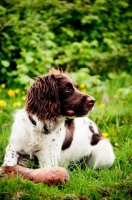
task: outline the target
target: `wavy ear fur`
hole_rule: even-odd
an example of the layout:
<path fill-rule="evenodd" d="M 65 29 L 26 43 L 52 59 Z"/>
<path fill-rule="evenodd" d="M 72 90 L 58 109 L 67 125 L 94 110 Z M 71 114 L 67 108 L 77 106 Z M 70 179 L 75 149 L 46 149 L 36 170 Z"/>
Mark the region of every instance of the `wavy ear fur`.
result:
<path fill-rule="evenodd" d="M 29 114 L 33 114 L 37 116 L 39 120 L 43 121 L 48 120 L 54 120 L 59 116 L 60 112 L 60 105 L 58 93 L 58 88 L 56 78 L 55 79 L 54 75 L 46 75 L 48 76 L 38 77 L 37 79 L 33 85 L 32 85 L 27 94 L 26 106 L 26 110 Z"/>

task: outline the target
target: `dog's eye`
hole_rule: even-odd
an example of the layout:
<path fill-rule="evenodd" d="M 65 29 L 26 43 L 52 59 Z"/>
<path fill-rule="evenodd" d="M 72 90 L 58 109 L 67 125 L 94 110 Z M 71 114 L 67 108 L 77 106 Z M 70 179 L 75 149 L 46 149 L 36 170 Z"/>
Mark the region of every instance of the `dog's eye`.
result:
<path fill-rule="evenodd" d="M 65 91 L 71 91 L 71 88 L 67 86 L 65 89 Z"/>

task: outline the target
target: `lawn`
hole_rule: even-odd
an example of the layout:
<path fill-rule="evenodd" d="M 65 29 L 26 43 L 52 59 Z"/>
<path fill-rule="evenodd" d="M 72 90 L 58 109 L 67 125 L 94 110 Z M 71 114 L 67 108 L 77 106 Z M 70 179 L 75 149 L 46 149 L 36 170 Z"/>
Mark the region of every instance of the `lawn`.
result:
<path fill-rule="evenodd" d="M 117 74 L 109 74 L 107 78 L 103 81 L 100 76 L 89 77 L 85 77 L 83 72 L 77 72 L 71 74 L 73 77 L 79 84 L 81 90 L 90 94 L 96 98 L 96 104 L 94 110 L 91 111 L 89 117 L 96 122 L 102 132 L 102 134 L 110 140 L 113 146 L 116 156 L 115 164 L 109 169 L 95 170 L 87 168 L 86 170 L 81 170 L 80 166 L 76 165 L 75 169 L 71 170 L 68 168 L 70 175 L 70 183 L 57 186 L 48 186 L 42 183 L 36 184 L 29 180 L 25 180 L 21 177 L 11 178 L 8 179 L 6 175 L 0 177 L 0 199 L 4 200 L 5 199 L 26 199 L 39 200 L 44 199 L 48 200 L 53 199 L 68 200 L 77 199 L 84 200 L 89 199 L 93 200 L 97 199 L 122 199 L 120 200 L 132 199 L 132 79 L 130 75 L 124 72 Z M 5 150 L 11 130 L 11 126 L 13 122 L 13 114 L 15 110 L 23 107 L 25 103 L 26 89 L 15 85 L 3 84 L 0 87 L 0 164 L 2 164 Z"/>

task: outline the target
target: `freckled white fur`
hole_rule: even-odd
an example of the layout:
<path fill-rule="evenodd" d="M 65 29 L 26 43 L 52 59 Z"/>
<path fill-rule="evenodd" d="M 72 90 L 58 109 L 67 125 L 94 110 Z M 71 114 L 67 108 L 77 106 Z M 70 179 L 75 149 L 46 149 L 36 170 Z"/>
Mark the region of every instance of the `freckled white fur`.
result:
<path fill-rule="evenodd" d="M 40 167 L 65 166 L 68 162 L 72 161 L 76 161 L 80 159 L 84 156 L 88 156 L 89 158 L 88 162 L 88 166 L 92 166 L 94 161 L 94 169 L 107 166 L 110 167 L 113 163 L 115 159 L 115 155 L 114 155 L 112 147 L 109 141 L 105 139 L 103 139 L 93 146 L 90 144 L 92 135 L 93 133 L 89 130 L 89 126 L 91 123 L 95 133 L 98 133 L 98 130 L 96 126 L 93 121 L 92 121 L 86 117 L 76 118 L 74 119 L 75 123 L 75 128 L 74 133 L 73 140 L 69 148 L 63 151 L 61 148 L 66 135 L 65 121 L 65 117 L 60 117 L 57 122 L 47 122 L 47 126 L 51 129 L 49 134 L 45 134 L 42 132 L 43 128 L 43 124 L 36 116 L 32 116 L 37 123 L 35 127 L 29 119 L 27 112 L 23 109 L 18 111 L 15 115 L 15 119 L 12 128 L 12 132 L 10 137 L 9 144 L 6 149 L 6 153 L 3 165 L 12 166 L 16 165 L 18 160 L 19 154 L 26 154 L 31 156 L 37 156 L 39 161 Z"/>

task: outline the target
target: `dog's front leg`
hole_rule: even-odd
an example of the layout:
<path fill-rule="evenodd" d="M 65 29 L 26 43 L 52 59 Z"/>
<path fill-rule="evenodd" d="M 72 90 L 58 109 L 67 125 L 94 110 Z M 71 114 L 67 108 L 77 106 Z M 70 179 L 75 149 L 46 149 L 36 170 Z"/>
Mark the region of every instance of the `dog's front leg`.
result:
<path fill-rule="evenodd" d="M 42 151 L 37 153 L 36 155 L 39 161 L 39 165 L 41 168 L 44 167 L 58 167 L 58 165 L 60 158 L 60 154 L 59 150 L 58 153 L 55 149 L 53 152 L 53 149 L 48 149 L 44 151 Z"/>
<path fill-rule="evenodd" d="M 6 154 L 5 154 L 3 166 L 13 166 L 17 165 L 18 158 L 19 156 L 17 152 L 12 149 L 8 146 L 6 149 Z"/>

